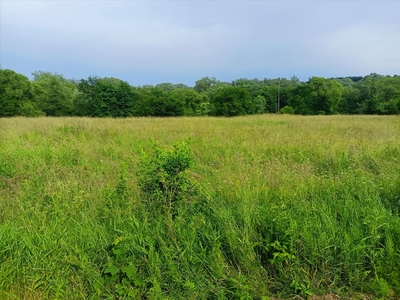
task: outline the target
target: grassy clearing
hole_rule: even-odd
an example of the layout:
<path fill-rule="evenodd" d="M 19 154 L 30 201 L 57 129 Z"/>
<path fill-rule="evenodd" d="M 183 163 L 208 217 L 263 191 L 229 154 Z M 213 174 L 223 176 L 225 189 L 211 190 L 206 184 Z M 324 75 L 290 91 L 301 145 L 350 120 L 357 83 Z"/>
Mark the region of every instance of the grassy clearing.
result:
<path fill-rule="evenodd" d="M 0 119 L 0 299 L 98 299 L 127 298 L 170 299 L 258 299 L 304 297 L 327 295 L 359 299 L 367 296 L 385 299 L 400 297 L 400 117 L 354 116 L 282 116 L 223 118 L 172 118 L 104 119 L 72 118 Z M 200 193 L 180 201 L 173 216 L 160 209 L 160 214 L 150 210 L 139 189 L 137 173 L 142 151 L 151 154 L 154 140 L 164 147 L 191 138 L 192 163 L 187 175 Z"/>

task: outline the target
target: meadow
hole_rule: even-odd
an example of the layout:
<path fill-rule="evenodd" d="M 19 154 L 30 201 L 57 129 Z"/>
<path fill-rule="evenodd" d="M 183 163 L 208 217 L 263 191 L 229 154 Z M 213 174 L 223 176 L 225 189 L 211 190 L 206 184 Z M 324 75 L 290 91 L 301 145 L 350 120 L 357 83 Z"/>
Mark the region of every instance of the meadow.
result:
<path fill-rule="evenodd" d="M 312 116 L 260 115 L 231 118 L 212 118 L 208 117 L 100 119 L 92 118 L 0 118 L 0 299 L 318 299 L 398 299 L 400 295 L 400 116 Z M 169 172 L 164 162 L 183 167 L 180 171 Z M 167 182 L 175 185 L 166 192 L 162 188 Z M 177 177 L 177 181 L 169 180 L 170 173 Z"/>

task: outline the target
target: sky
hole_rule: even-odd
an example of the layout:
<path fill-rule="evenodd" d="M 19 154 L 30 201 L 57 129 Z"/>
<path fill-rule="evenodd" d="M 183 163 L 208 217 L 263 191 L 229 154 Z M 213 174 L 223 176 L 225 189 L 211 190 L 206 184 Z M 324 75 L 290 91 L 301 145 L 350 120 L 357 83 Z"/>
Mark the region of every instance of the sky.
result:
<path fill-rule="evenodd" d="M 207 76 L 228 82 L 239 78 L 258 79 L 296 76 L 304 82 L 313 76 L 334 77 L 367 75 L 373 73 L 388 75 L 400 74 L 400 1 L 323 1 L 299 1 L 196 1 L 192 0 L 170 1 L 136 1 L 132 0 L 118 1 L 78 1 L 59 0 L 37 1 L 0 0 L 0 68 L 13 70 L 30 78 L 32 73 L 38 70 L 62 74 L 67 78 L 79 79 L 94 76 L 119 78 L 135 86 L 149 84 L 153 85 L 164 82 L 181 83 L 194 87 L 195 81 Z"/>

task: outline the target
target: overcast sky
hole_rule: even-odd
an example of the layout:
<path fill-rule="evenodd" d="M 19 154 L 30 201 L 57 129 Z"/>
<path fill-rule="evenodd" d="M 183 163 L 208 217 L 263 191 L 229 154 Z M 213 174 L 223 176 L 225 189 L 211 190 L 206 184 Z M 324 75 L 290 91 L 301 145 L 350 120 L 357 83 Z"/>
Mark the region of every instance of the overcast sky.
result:
<path fill-rule="evenodd" d="M 86 78 L 91 75 L 121 78 L 133 85 L 154 84 L 163 82 L 184 83 L 193 86 L 196 80 L 206 76 L 228 81 L 240 78 L 270 78 L 298 76 L 303 81 L 312 76 L 332 77 L 369 74 L 373 72 L 386 75 L 400 74 L 400 1 L 203 1 L 94 1 L 36 1 L 0 0 L 0 64 L 3 69 L 11 69 L 31 78 L 31 72 L 38 70 L 61 73 L 67 78 Z"/>

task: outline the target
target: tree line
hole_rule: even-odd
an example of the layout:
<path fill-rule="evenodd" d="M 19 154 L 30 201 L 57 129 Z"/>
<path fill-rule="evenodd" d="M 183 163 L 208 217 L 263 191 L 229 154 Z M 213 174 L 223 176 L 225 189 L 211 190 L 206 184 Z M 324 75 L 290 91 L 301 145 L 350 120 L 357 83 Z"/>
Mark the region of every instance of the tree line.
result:
<path fill-rule="evenodd" d="M 183 84 L 161 83 L 156 85 L 132 86 L 125 81 L 115 78 L 100 78 L 92 75 L 86 79 L 66 79 L 62 74 L 39 71 L 34 72 L 32 80 L 12 70 L 0 68 L 0 117 L 27 116 L 75 116 L 108 117 L 157 116 L 163 117 L 182 116 L 233 116 L 269 113 L 282 113 L 308 115 L 325 114 L 400 114 L 400 76 L 386 76 L 373 73 L 364 77 L 360 76 L 332 78 L 312 77 L 306 82 L 299 81 L 298 77 L 269 79 L 239 79 L 229 82 L 220 81 L 213 77 L 205 77 L 196 81 L 194 88 Z"/>

